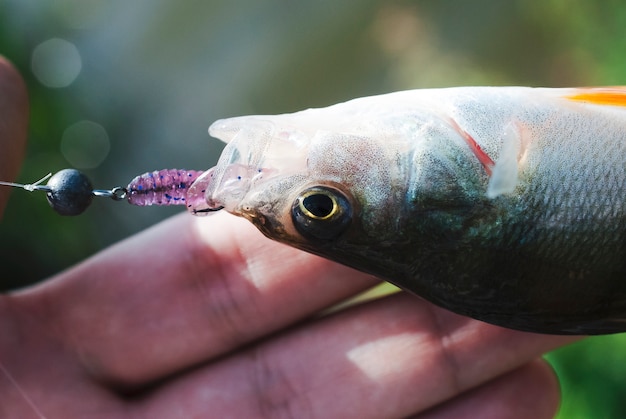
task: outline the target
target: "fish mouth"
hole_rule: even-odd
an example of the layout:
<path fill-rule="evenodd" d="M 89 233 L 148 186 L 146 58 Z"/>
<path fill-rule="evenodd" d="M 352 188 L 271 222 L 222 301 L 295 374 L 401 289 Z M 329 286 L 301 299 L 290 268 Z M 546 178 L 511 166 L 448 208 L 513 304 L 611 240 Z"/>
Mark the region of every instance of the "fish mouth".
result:
<path fill-rule="evenodd" d="M 198 178 L 190 188 L 189 195 L 202 197 L 202 204 L 190 209 L 193 213 L 212 211 L 223 208 L 229 212 L 239 215 L 250 210 L 244 203 L 248 195 L 263 188 L 269 182 L 277 178 L 306 170 L 306 157 L 309 147 L 308 135 L 295 128 L 279 127 L 272 121 L 259 117 L 240 117 L 216 121 L 209 129 L 210 135 L 227 142 L 217 164 Z"/>

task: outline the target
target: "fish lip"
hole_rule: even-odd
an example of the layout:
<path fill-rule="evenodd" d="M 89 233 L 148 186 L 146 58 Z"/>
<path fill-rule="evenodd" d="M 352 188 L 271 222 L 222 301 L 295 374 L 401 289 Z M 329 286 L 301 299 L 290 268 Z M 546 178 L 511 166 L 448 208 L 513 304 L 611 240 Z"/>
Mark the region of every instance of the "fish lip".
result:
<path fill-rule="evenodd" d="M 213 207 L 222 206 L 228 211 L 234 213 L 242 212 L 240 207 L 245 204 L 250 195 L 261 189 L 276 178 L 307 170 L 307 155 L 310 144 L 310 136 L 292 125 L 273 120 L 272 117 L 250 116 L 216 121 L 210 128 L 211 135 L 229 141 L 214 169 L 214 177 L 205 194 L 206 201 Z"/>
<path fill-rule="evenodd" d="M 214 207 L 221 206 L 228 211 L 235 213 L 247 194 L 262 172 L 261 163 L 264 157 L 264 150 L 271 141 L 274 128 L 271 122 L 259 120 L 250 121 L 246 124 L 237 122 L 240 118 L 217 120 L 209 127 L 209 133 L 213 136 L 228 142 L 213 170 L 213 178 L 206 190 L 205 197 L 207 203 Z"/>

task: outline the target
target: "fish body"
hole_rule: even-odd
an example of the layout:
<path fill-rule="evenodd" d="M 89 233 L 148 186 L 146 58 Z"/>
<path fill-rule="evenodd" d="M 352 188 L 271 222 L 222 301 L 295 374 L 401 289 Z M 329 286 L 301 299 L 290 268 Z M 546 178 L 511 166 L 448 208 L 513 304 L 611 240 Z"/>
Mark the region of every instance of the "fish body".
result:
<path fill-rule="evenodd" d="M 228 143 L 217 165 L 192 185 L 190 194 L 203 194 L 205 208 L 223 208 L 254 223 L 265 236 L 378 276 L 451 311 L 505 327 L 541 333 L 568 334 L 596 334 L 626 331 L 626 90 L 622 88 L 582 88 L 467 87 L 461 88 L 415 90 L 357 99 L 328 107 L 281 115 L 236 117 L 215 122 L 210 128 L 210 134 Z"/>

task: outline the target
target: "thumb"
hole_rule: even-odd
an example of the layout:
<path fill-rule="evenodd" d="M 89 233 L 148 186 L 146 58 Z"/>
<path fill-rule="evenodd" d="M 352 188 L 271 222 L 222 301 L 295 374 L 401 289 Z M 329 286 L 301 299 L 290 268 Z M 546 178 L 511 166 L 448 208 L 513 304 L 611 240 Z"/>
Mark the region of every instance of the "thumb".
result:
<path fill-rule="evenodd" d="M 28 114 L 28 103 L 25 84 L 16 70 L 7 60 L 0 56 L 0 180 L 11 181 L 17 176 L 23 156 L 27 136 Z M 0 216 L 1 216 L 12 188 L 0 187 Z"/>

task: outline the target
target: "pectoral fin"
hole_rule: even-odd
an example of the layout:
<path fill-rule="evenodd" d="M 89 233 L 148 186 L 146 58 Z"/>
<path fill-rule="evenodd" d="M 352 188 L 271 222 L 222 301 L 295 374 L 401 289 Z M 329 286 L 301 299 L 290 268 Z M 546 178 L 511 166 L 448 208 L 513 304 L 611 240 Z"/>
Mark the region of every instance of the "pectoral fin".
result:
<path fill-rule="evenodd" d="M 522 146 L 521 134 L 518 128 L 514 123 L 510 123 L 506 127 L 503 135 L 502 146 L 499 156 L 495 162 L 489 182 L 486 194 L 488 198 L 492 199 L 504 194 L 513 192 L 518 182 L 518 159 Z"/>

